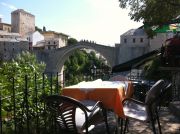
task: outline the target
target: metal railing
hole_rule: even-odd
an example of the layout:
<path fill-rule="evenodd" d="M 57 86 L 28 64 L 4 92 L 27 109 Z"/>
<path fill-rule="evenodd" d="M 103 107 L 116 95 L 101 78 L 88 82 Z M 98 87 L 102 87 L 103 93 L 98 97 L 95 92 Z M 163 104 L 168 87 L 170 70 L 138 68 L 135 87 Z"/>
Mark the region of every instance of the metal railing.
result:
<path fill-rule="evenodd" d="M 62 86 L 64 86 L 67 81 L 60 81 L 59 78 L 61 74 L 57 73 L 53 73 L 47 72 L 40 75 L 34 74 L 33 78 L 32 76 L 25 75 L 22 81 L 18 81 L 17 77 L 8 78 L 9 85 L 6 88 L 3 83 L 0 86 L 0 134 L 38 134 L 55 133 L 58 131 L 51 130 L 51 124 L 53 124 L 52 119 L 51 120 L 50 118 L 51 122 L 47 122 L 48 118 L 46 107 L 46 103 L 45 105 L 44 99 L 47 95 L 56 94 L 60 94 L 61 92 Z M 110 77 L 106 74 L 101 74 L 101 72 L 96 72 L 96 74 L 94 74 L 88 75 L 84 77 L 84 80 L 88 81 L 100 78 L 106 80 Z"/>
<path fill-rule="evenodd" d="M 3 85 L 0 85 L 0 94 L 1 92 L 0 99 L 0 134 L 37 134 L 56 133 L 59 131 L 53 130 L 53 132 L 51 127 L 53 123 L 53 119 L 50 119 L 50 123 L 49 121 L 45 102 L 44 104 L 44 99 L 47 95 L 56 94 L 60 94 L 61 92 L 62 86 L 67 82 L 63 82 L 59 80 L 59 73 L 44 73 L 41 75 L 34 74 L 33 78 L 29 76 L 28 75 L 24 76 L 23 81 L 22 80 L 18 86 L 17 82 L 18 84 L 17 78 L 9 78 L 10 84 L 7 90 L 5 86 L 4 88 Z M 83 79 L 87 81 L 101 78 L 103 80 L 107 80 L 113 75 L 109 73 L 103 75 L 101 71 L 98 73 L 97 71 L 95 74 L 87 75 Z M 134 80 L 135 76 L 128 78 Z M 8 94 L 7 94 L 6 90 L 10 93 Z M 142 78 L 138 78 L 139 81 Z"/>
<path fill-rule="evenodd" d="M 10 79 L 11 85 L 10 84 L 11 89 L 3 89 L 2 85 L 0 88 L 1 93 L 0 100 L 0 134 L 21 134 L 19 133 L 28 134 L 36 134 L 47 133 L 48 125 L 46 121 L 46 106 L 43 99 L 46 95 L 55 94 L 60 94 L 60 88 L 61 90 L 60 84 L 58 81 L 58 75 L 54 74 L 50 73 L 52 74 L 42 74 L 41 78 L 35 74 L 33 79 L 28 78 L 28 75 L 24 76 L 24 81 L 21 82 L 22 87 L 18 86 L 16 82 L 17 78 L 12 78 Z M 10 91 L 7 95 L 6 91 Z M 21 91 L 18 89 L 22 89 Z"/>

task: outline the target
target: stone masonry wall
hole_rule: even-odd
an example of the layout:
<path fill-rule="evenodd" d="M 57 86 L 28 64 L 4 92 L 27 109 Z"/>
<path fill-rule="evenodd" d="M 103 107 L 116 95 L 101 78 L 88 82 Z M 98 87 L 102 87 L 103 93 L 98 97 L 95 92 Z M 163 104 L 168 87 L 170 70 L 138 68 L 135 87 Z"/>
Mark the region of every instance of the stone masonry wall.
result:
<path fill-rule="evenodd" d="M 29 49 L 29 45 L 27 41 L 22 41 L 18 42 L 0 42 L 0 59 L 5 60 L 9 60 L 13 58 L 19 53 L 23 51 L 28 51 Z"/>

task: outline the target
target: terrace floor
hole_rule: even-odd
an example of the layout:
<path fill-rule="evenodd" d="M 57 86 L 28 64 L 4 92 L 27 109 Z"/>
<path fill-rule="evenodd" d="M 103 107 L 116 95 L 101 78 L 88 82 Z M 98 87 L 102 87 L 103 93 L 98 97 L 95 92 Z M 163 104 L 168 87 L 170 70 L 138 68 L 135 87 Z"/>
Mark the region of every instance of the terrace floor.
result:
<path fill-rule="evenodd" d="M 170 112 L 169 108 L 165 107 L 163 107 L 160 112 L 160 119 L 162 134 L 180 134 L 180 120 Z M 138 133 L 147 134 L 152 134 L 151 127 L 151 125 L 133 120 L 131 118 L 129 125 L 129 132 L 126 133 L 129 134 L 140 134 Z M 110 128 L 110 132 L 113 134 L 115 134 L 115 126 L 116 122 L 114 114 L 112 112 L 108 112 L 108 121 Z M 95 129 L 92 130 L 91 134 L 106 134 L 105 130 L 105 124 L 100 124 L 96 126 Z M 120 127 L 119 128 L 120 130 Z"/>

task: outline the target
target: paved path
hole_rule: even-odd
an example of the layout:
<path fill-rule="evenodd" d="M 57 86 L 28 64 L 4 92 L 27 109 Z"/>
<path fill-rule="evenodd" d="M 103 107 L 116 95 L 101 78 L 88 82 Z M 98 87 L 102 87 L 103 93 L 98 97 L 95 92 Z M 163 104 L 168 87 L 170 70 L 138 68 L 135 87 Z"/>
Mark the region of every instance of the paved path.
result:
<path fill-rule="evenodd" d="M 177 119 L 177 117 L 173 116 L 173 114 L 169 112 L 169 109 L 167 108 L 162 108 L 162 110 L 160 112 L 160 120 L 162 128 L 162 134 L 180 134 L 180 120 Z M 152 134 L 151 127 L 149 124 L 144 123 L 136 121 L 131 119 L 129 125 L 129 132 L 126 133 L 129 134 Z M 112 112 L 109 112 L 108 115 L 108 121 L 110 128 L 110 132 L 113 134 L 115 134 L 115 128 L 116 121 Z M 96 128 L 92 130 L 91 134 L 106 134 L 105 129 L 106 131 L 105 126 L 104 124 L 100 124 L 95 127 Z"/>

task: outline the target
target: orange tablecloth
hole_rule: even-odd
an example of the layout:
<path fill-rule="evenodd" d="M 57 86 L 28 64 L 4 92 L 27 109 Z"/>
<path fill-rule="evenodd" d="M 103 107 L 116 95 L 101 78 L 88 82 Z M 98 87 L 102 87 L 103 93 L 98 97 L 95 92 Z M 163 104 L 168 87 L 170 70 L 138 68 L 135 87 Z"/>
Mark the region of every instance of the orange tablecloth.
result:
<path fill-rule="evenodd" d="M 123 110 L 122 101 L 125 97 L 131 97 L 133 92 L 133 87 L 131 82 L 129 80 L 128 85 L 128 87 L 126 95 L 125 94 L 125 90 L 123 86 L 121 85 L 120 85 L 116 88 L 112 87 L 114 88 L 107 87 L 101 88 L 95 88 L 91 90 L 87 91 L 88 90 L 83 90 L 82 88 L 70 87 L 64 88 L 62 91 L 62 95 L 68 96 L 76 99 L 82 101 L 80 100 L 90 99 L 88 100 L 102 101 L 103 105 L 108 109 L 112 109 L 118 116 L 124 118 L 124 114 Z"/>

